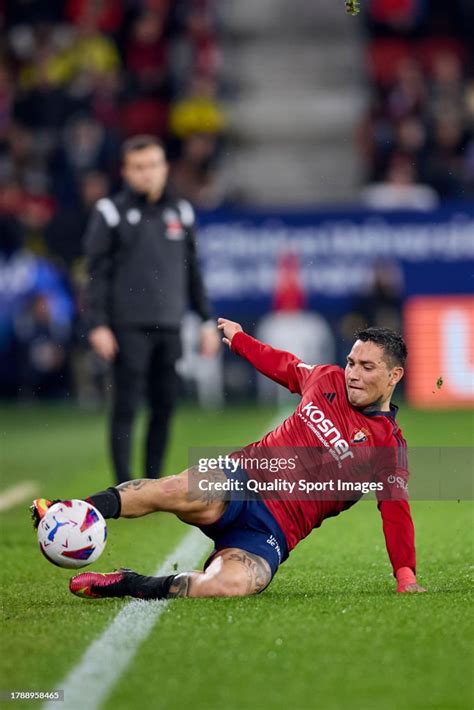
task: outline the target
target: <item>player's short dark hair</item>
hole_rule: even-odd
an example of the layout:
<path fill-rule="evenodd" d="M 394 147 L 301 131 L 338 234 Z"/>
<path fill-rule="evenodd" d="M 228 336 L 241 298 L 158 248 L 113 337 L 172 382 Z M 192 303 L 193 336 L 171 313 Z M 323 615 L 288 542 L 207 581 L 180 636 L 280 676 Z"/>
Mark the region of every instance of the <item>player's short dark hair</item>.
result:
<path fill-rule="evenodd" d="M 390 329 L 381 327 L 370 327 L 358 330 L 355 334 L 355 338 L 364 342 L 369 341 L 383 347 L 385 356 L 390 362 L 390 366 L 398 366 L 405 367 L 405 364 L 408 352 L 404 339 L 400 334 Z"/>
<path fill-rule="evenodd" d="M 165 148 L 163 142 L 156 136 L 144 134 L 140 134 L 131 137 L 125 140 L 121 148 L 121 154 L 122 162 L 125 161 L 126 157 L 129 153 L 142 150 L 152 146 L 161 148 L 164 152 Z"/>

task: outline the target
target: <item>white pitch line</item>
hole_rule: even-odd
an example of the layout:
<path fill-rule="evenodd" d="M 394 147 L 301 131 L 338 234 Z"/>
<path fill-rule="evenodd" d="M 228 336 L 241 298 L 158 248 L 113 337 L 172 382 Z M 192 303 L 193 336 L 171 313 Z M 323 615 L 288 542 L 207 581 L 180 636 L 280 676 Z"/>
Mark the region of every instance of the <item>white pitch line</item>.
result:
<path fill-rule="evenodd" d="M 79 662 L 62 682 L 55 684 L 55 688 L 64 689 L 64 709 L 69 710 L 95 710 L 100 707 L 131 661 L 141 643 L 146 639 L 158 619 L 166 609 L 171 600 L 145 601 L 134 599 L 126 604 L 100 636 L 88 648 Z M 179 571 L 193 569 L 211 546 L 211 542 L 198 528 L 193 528 L 155 573 L 156 576 L 172 574 L 177 563 Z M 57 702 L 51 701 L 43 705 L 44 710 L 58 710 Z"/>
<path fill-rule="evenodd" d="M 24 481 L 6 490 L 0 494 L 0 512 L 7 511 L 20 503 L 30 498 L 33 498 L 39 492 L 39 486 L 37 482 L 31 481 Z"/>

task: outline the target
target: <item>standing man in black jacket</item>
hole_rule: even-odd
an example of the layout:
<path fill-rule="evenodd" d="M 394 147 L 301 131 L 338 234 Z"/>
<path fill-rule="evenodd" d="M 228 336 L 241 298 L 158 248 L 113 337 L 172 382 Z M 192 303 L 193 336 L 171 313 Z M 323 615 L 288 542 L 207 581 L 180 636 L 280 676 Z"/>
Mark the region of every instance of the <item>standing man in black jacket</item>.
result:
<path fill-rule="evenodd" d="M 210 321 L 210 311 L 197 260 L 194 215 L 191 205 L 187 201 L 171 198 L 166 189 L 168 165 L 162 144 L 153 136 L 135 136 L 125 142 L 122 149 L 122 174 L 126 189 L 112 197 L 99 200 L 95 206 L 85 235 L 85 248 L 88 265 L 88 288 L 89 340 L 96 353 L 106 361 L 113 363 L 114 390 L 111 423 L 111 449 L 117 483 L 131 479 L 130 457 L 133 420 L 144 391 L 151 409 L 145 452 L 145 476 L 153 478 L 159 475 L 166 442 L 169 423 L 178 388 L 178 377 L 174 366 L 181 353 L 180 322 L 188 305 L 200 315 L 203 321 L 201 333 L 201 353 L 212 357 L 220 347 L 215 323 Z"/>

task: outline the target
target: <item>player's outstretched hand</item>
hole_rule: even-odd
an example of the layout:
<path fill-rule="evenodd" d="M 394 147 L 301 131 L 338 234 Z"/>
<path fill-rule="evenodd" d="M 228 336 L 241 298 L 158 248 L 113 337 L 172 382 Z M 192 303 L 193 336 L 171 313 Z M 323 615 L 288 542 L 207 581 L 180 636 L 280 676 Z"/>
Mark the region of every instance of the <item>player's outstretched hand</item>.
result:
<path fill-rule="evenodd" d="M 231 342 L 234 336 L 238 332 L 243 332 L 243 328 L 239 323 L 223 318 L 218 318 L 218 329 L 222 332 L 224 336 L 222 340 L 225 345 L 231 346 Z"/>
<path fill-rule="evenodd" d="M 402 588 L 398 589 L 397 590 L 398 593 L 425 593 L 427 590 L 420 585 L 416 583 L 412 584 L 409 584 Z"/>

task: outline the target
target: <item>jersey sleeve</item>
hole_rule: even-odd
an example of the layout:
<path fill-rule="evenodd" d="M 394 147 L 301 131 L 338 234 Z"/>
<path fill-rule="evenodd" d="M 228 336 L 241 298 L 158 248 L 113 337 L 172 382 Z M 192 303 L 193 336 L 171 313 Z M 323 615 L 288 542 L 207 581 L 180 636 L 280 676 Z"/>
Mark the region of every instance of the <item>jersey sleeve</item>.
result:
<path fill-rule="evenodd" d="M 415 533 L 408 498 L 408 485 L 409 475 L 406 445 L 401 435 L 394 434 L 386 447 L 380 447 L 377 478 L 381 486 L 377 493 L 378 507 L 381 514 L 383 529 L 387 551 L 392 565 L 394 576 L 401 567 L 410 567 L 416 575 Z"/>
<path fill-rule="evenodd" d="M 292 392 L 301 394 L 307 381 L 314 370 L 316 366 L 308 365 L 291 353 L 273 348 L 263 343 L 243 332 L 237 332 L 232 339 L 231 348 L 233 352 L 244 358 L 249 362 L 261 373 L 279 384 L 284 386 Z"/>
<path fill-rule="evenodd" d="M 416 560 L 414 527 L 409 504 L 407 500 L 384 500 L 377 503 L 381 514 L 386 546 L 390 561 L 392 565 L 394 576 L 401 567 L 410 567 L 416 575 Z"/>
<path fill-rule="evenodd" d="M 377 447 L 376 468 L 376 478 L 381 487 L 377 492 L 377 498 L 379 502 L 383 500 L 408 500 L 408 491 L 409 471 L 408 464 L 407 449 L 405 441 L 398 430 L 388 438 L 390 439 Z"/>

